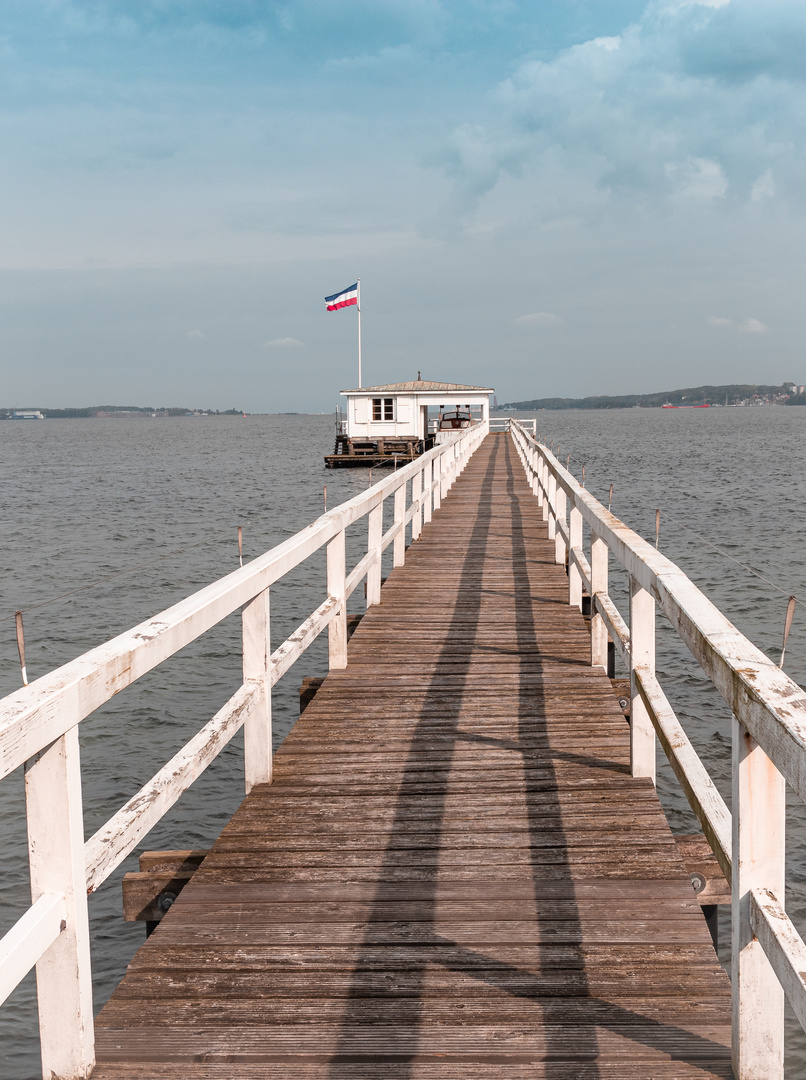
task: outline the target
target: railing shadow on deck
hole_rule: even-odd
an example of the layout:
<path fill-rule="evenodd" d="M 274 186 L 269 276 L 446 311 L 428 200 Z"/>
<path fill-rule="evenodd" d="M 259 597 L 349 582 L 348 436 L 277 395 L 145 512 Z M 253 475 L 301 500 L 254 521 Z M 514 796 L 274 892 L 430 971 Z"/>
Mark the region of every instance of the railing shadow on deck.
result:
<path fill-rule="evenodd" d="M 453 734 L 452 754 L 462 742 L 473 742 L 513 751 L 525 774 L 531 765 L 539 766 L 546 776 L 533 783 L 524 775 L 524 793 L 530 841 L 530 859 L 535 905 L 539 911 L 539 883 L 547 879 L 539 858 L 541 836 L 549 823 L 561 831 L 555 848 L 554 879 L 573 880 L 563 829 L 563 816 L 552 758 L 573 759 L 574 763 L 624 772 L 624 766 L 598 758 L 536 751 L 528 745 L 540 725 L 540 696 L 545 684 L 541 674 L 535 682 L 536 660 L 540 669 L 542 657 L 528 573 L 525 534 L 509 443 L 496 440 L 486 465 L 477 458 L 473 468 L 485 468 L 459 585 L 468 585 L 455 605 L 445 642 L 437 656 L 431 686 L 438 687 L 441 663 L 451 661 L 450 672 L 465 682 L 455 687 L 452 707 L 441 716 Z M 498 457 L 505 455 L 506 489 L 512 511 L 511 540 L 512 551 L 514 620 L 521 672 L 517 677 L 517 718 L 520 740 L 504 739 L 461 731 L 463 701 L 473 659 L 469 648 L 461 660 L 453 650 L 457 640 L 472 646 L 481 625 L 482 590 L 478 578 L 478 561 L 489 543 L 492 521 L 491 497 Z M 524 979 L 537 983 L 550 975 L 551 942 L 535 939 L 547 968 L 516 967 L 437 933 L 437 879 L 450 883 L 450 872 L 439 870 L 451 764 L 447 761 L 439 781 L 431 782 L 428 798 L 436 803 L 428 832 L 424 834 L 422 851 L 429 853 L 431 896 L 423 903 L 430 905 L 432 930 L 427 943 L 435 947 L 434 956 L 413 974 L 408 967 L 407 997 L 415 996 L 421 1017 L 424 1009 L 426 969 L 440 966 L 536 1006 L 548 1000 L 534 987 L 524 988 Z M 683 1034 L 699 1065 L 724 1061 L 724 1046 L 673 1025 L 655 1020 L 592 995 L 581 945 L 577 962 L 572 968 L 574 995 L 589 1001 L 596 1016 L 588 1023 L 575 1025 L 575 1043 L 571 1052 L 561 1024 L 546 1024 L 547 1039 L 544 1051 L 539 1055 L 545 1080 L 568 1078 L 568 1058 L 586 1065 L 585 1080 L 595 1080 L 600 1074 L 596 1062 L 599 1046 L 597 1028 L 609 1028 L 622 1035 L 628 1026 L 631 1036 L 657 1051 L 659 1034 Z M 329 1080 L 343 1080 L 353 1044 L 352 1032 L 361 1022 L 364 999 L 362 970 L 370 964 L 377 939 L 369 933 L 354 965 L 354 982 L 342 1020 L 342 1036 L 330 1063 Z M 375 915 L 382 921 L 389 880 L 399 881 L 396 855 L 407 836 L 409 800 L 404 792 L 398 796 L 385 854 L 379 870 Z M 397 1035 L 394 1056 L 383 1057 L 385 1074 L 394 1080 L 411 1080 L 415 1071 L 423 1028 L 409 1009 L 405 1027 L 413 1026 L 405 1042 Z M 412 732 L 412 744 L 426 740 L 433 726 L 434 712 L 424 707 Z M 422 776 L 422 765 L 413 749 L 401 778 Z M 527 798 L 531 791 L 540 791 L 546 800 L 556 791 L 558 801 L 536 804 Z M 582 940 L 579 908 L 565 923 Z M 422 896 L 424 886 L 418 879 L 418 891 Z M 518 1060 L 531 1058 L 527 1051 Z M 469 1053 L 462 1060 L 473 1061 Z"/>

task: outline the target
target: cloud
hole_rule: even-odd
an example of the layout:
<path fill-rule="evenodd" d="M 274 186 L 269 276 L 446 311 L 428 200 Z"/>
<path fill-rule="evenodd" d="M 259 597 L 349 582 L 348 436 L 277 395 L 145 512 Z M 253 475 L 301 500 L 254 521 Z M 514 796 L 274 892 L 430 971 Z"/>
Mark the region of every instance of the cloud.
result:
<path fill-rule="evenodd" d="M 523 315 L 515 319 L 515 324 L 520 326 L 531 327 L 552 327 L 564 325 L 564 320 L 557 314 L 546 312 L 537 312 L 535 313 Z"/>
<path fill-rule="evenodd" d="M 187 332 L 187 338 L 195 340 L 203 340 L 205 337 L 204 333 L 198 329 L 192 329 Z"/>
<path fill-rule="evenodd" d="M 765 324 L 759 320 L 754 318 L 747 318 L 738 325 L 738 330 L 743 333 L 759 334 L 768 332 L 770 328 Z"/>
<path fill-rule="evenodd" d="M 665 168 L 666 175 L 675 182 L 677 194 L 694 199 L 710 199 L 724 197 L 728 188 L 728 181 L 722 168 L 716 161 L 700 158 L 689 158 L 686 162 L 675 164 L 667 164 Z"/>
<path fill-rule="evenodd" d="M 806 6 L 789 0 L 770 0 L 770 8 L 743 0 L 700 0 L 690 3 L 650 0 L 639 20 L 623 28 L 618 37 L 597 37 L 558 51 L 554 56 L 524 59 L 489 97 L 489 116 L 479 113 L 455 128 L 445 142 L 441 166 L 454 185 L 447 209 L 462 219 L 492 201 L 492 193 L 512 181 L 525 181 L 531 187 L 533 214 L 544 221 L 576 215 L 598 220 L 609 210 L 680 207 L 682 212 L 696 212 L 698 204 L 725 200 L 737 204 L 759 202 L 775 196 L 801 207 L 805 198 L 800 178 L 806 170 L 806 143 L 793 135 L 803 127 L 803 50 L 806 46 Z"/>
<path fill-rule="evenodd" d="M 768 198 L 773 198 L 775 194 L 775 185 L 773 175 L 771 169 L 767 169 L 763 174 L 758 177 L 751 190 L 751 201 L 758 202 Z"/>
<path fill-rule="evenodd" d="M 724 317 L 710 316 L 707 321 L 709 325 L 719 328 L 729 328 L 738 330 L 740 333 L 759 334 L 769 332 L 770 328 L 766 324 L 755 318 L 749 317 L 736 324 L 730 319 Z"/>
<path fill-rule="evenodd" d="M 264 343 L 264 348 L 294 348 L 303 346 L 304 342 L 292 337 L 281 337 L 272 339 Z"/>

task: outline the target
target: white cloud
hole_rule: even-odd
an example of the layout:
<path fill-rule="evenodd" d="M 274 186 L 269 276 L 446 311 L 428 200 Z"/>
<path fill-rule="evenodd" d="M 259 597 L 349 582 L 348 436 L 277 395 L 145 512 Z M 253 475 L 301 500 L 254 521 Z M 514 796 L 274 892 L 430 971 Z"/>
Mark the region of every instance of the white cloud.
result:
<path fill-rule="evenodd" d="M 764 199 L 774 197 L 775 193 L 775 185 L 771 168 L 767 169 L 764 173 L 760 175 L 753 185 L 751 191 L 751 199 L 756 202 L 761 201 Z"/>
<path fill-rule="evenodd" d="M 546 312 L 538 312 L 524 315 L 515 319 L 516 325 L 531 327 L 551 327 L 564 325 L 564 320 L 557 314 Z"/>
<path fill-rule="evenodd" d="M 728 181 L 720 164 L 713 160 L 691 157 L 681 163 L 667 164 L 665 168 L 666 175 L 677 184 L 677 194 L 696 199 L 711 199 L 724 197 L 728 188 Z"/>
<path fill-rule="evenodd" d="M 303 346 L 304 342 L 292 337 L 280 337 L 268 341 L 264 343 L 264 348 L 294 348 Z"/>
<path fill-rule="evenodd" d="M 203 340 L 205 336 L 199 329 L 193 329 L 187 332 L 187 338 L 195 340 Z"/>
<path fill-rule="evenodd" d="M 748 318 L 738 325 L 739 332 L 745 333 L 758 334 L 768 332 L 770 328 L 765 324 L 759 320 L 754 318 Z"/>
<path fill-rule="evenodd" d="M 602 48 L 609 52 L 614 51 L 619 49 L 621 44 L 621 36 L 612 36 L 610 37 L 600 37 L 593 39 L 592 44 Z"/>
<path fill-rule="evenodd" d="M 719 328 L 730 328 L 735 329 L 742 333 L 759 334 L 768 332 L 770 328 L 765 324 L 759 320 L 751 317 L 746 318 L 742 322 L 735 324 L 731 319 L 723 317 L 711 316 L 707 321 L 709 325 Z"/>

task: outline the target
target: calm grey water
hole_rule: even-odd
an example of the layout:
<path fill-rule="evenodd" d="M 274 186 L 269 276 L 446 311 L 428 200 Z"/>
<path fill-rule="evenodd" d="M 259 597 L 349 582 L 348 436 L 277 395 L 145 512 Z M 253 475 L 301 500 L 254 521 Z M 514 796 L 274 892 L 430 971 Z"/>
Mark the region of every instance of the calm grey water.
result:
<path fill-rule="evenodd" d="M 329 415 L 134 421 L 57 421 L 0 424 L 0 674 L 0 695 L 15 690 L 20 682 L 12 612 L 24 609 L 28 670 L 32 680 L 162 609 L 238 566 L 237 527 L 243 525 L 245 559 L 253 558 L 306 525 L 322 511 L 325 483 L 330 507 L 368 486 L 366 470 L 325 471 L 321 460 L 334 438 Z M 569 455 L 576 475 L 585 464 L 587 486 L 603 501 L 614 484 L 613 512 L 654 542 L 655 507 L 661 508 L 661 547 L 760 648 L 777 661 L 788 594 L 802 596 L 788 647 L 786 669 L 802 686 L 806 681 L 806 575 L 802 552 L 806 461 L 806 408 L 675 410 L 539 413 L 538 431 Z M 86 833 L 90 835 L 214 713 L 240 684 L 239 622 L 233 617 L 123 693 L 81 725 Z M 723 703 L 662 621 L 658 623 L 658 670 L 663 686 L 725 796 L 729 798 L 730 716 Z M 148 848 L 207 847 L 242 798 L 242 755 L 237 738 L 147 839 Z M 120 878 L 137 864 L 133 855 L 90 901 L 96 1002 L 102 1006 L 143 938 L 143 926 L 121 921 Z M 0 812 L 3 819 L 0 933 L 28 906 L 28 890 L 21 774 L 0 784 Z M 0 1076 L 28 1080 L 39 1075 L 33 980 L 30 976 L 0 1010 Z M 324 597 L 324 566 L 318 556 L 272 590 L 272 641 L 281 641 Z M 793 803 L 788 832 L 788 904 L 802 932 L 806 929 L 806 814 Z M 274 714 L 278 742 L 298 715 L 297 689 L 302 676 L 325 673 L 324 641 L 318 643 L 275 690 Z M 693 819 L 668 767 L 661 766 L 658 788 L 675 831 L 694 831 Z M 793 1023 L 789 1032 L 788 1076 L 806 1077 L 806 1041 Z M 783 594 L 707 546 L 690 529 L 781 587 Z M 623 579 L 613 573 L 613 593 L 624 600 Z M 364 525 L 351 538 L 352 551 L 359 553 Z M 44 606 L 36 606 L 75 589 L 83 591 Z"/>

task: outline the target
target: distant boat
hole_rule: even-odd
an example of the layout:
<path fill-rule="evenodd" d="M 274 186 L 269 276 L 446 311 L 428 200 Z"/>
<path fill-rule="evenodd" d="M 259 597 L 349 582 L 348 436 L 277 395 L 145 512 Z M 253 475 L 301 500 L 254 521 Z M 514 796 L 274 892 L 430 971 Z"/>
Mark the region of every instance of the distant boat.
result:
<path fill-rule="evenodd" d="M 664 403 L 660 408 L 667 409 L 694 409 L 707 408 L 711 407 L 710 403 L 700 404 L 680 405 L 669 403 Z"/>

